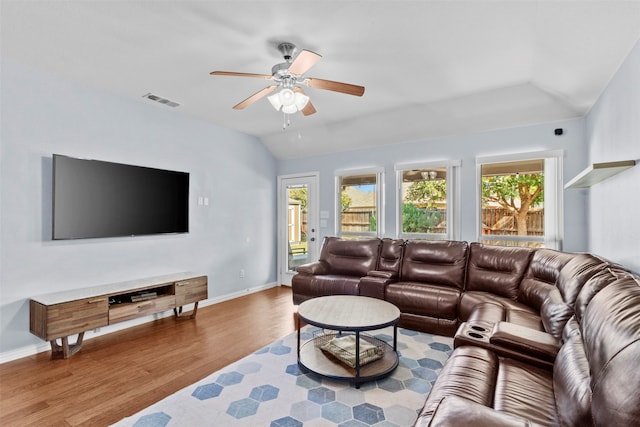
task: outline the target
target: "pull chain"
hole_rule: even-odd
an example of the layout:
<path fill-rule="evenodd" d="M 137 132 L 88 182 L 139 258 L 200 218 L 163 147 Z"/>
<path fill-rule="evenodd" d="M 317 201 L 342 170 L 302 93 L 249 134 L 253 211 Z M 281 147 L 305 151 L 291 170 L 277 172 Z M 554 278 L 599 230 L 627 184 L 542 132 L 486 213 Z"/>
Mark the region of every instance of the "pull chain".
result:
<path fill-rule="evenodd" d="M 290 126 L 290 119 L 288 116 L 288 114 L 283 112 L 283 130 L 287 130 L 285 129 Z"/>

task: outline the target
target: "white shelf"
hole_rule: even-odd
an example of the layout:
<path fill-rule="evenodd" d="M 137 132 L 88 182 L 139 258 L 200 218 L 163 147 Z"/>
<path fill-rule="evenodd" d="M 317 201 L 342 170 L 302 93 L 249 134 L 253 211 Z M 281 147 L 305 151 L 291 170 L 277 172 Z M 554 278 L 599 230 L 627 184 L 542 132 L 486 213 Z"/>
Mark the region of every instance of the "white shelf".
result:
<path fill-rule="evenodd" d="M 625 160 L 627 161 L 622 161 L 599 163 L 594 163 L 588 167 L 565 185 L 564 189 L 573 188 L 585 188 L 589 187 L 623 171 L 636 165 L 635 160 Z"/>

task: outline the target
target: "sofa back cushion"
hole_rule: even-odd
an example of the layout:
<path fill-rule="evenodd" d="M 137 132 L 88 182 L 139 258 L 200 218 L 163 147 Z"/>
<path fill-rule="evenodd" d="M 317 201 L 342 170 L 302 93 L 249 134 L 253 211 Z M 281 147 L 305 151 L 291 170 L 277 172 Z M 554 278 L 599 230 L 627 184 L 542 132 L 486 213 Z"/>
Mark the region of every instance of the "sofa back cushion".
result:
<path fill-rule="evenodd" d="M 347 240 L 334 237 L 325 237 L 319 260 L 327 265 L 327 274 L 338 275 L 361 276 L 366 276 L 368 272 L 377 268 L 377 265 L 381 240 L 376 239 Z"/>
<path fill-rule="evenodd" d="M 382 241 L 382 245 L 380 251 L 380 255 L 377 270 L 393 273 L 392 277 L 398 277 L 400 270 L 405 242 L 401 239 L 394 239 L 384 238 Z"/>
<path fill-rule="evenodd" d="M 574 256 L 573 254 L 561 252 L 544 248 L 535 251 L 519 288 L 518 301 L 539 310 L 551 290 L 554 289 L 561 270 Z"/>
<path fill-rule="evenodd" d="M 518 295 L 518 290 L 533 253 L 532 249 L 517 247 L 507 247 L 486 245 L 474 242 L 470 246 L 470 253 L 467 267 L 466 290 L 471 291 L 484 291 L 516 300 Z"/>
<path fill-rule="evenodd" d="M 554 287 L 550 292 L 540 308 L 540 317 L 546 332 L 552 335 L 557 339 L 561 339 L 563 330 L 567 322 L 574 314 L 573 308 L 566 303 L 564 301 L 558 289 Z"/>
<path fill-rule="evenodd" d="M 422 282 L 431 285 L 439 285 L 451 287 L 462 290 L 464 285 L 465 265 L 467 261 L 468 243 L 463 241 L 438 241 L 416 240 L 406 242 L 403 258 L 401 276 L 402 281 Z"/>
<path fill-rule="evenodd" d="M 599 271 L 600 271 L 605 264 L 603 260 L 592 255 L 586 254 L 576 254 L 561 270 L 556 284 L 565 302 L 573 308 L 577 297 L 586 281 Z"/>
<path fill-rule="evenodd" d="M 575 302 L 574 311 L 578 322 L 581 322 L 587 306 L 593 297 L 608 285 L 621 278 L 625 277 L 630 273 L 615 267 L 607 267 L 600 270 L 588 279 L 581 288 L 580 292 Z"/>
<path fill-rule="evenodd" d="M 553 380 L 554 392 L 560 425 L 571 426 L 593 425 L 591 413 L 592 394 L 591 392 L 589 364 L 585 352 L 583 342 L 578 323 L 573 317 L 567 323 L 564 329 L 563 336 L 564 343 L 556 357 L 553 372 Z"/>
<path fill-rule="evenodd" d="M 575 313 L 575 303 L 582 288 L 596 275 L 600 274 L 605 264 L 600 259 L 588 254 L 577 254 L 569 259 L 560 270 L 558 275 L 557 286 L 552 289 L 540 308 L 541 319 L 547 332 L 560 339 L 562 331 L 568 319 L 572 317 Z M 582 316 L 577 316 L 579 322 Z"/>
<path fill-rule="evenodd" d="M 640 370 L 638 366 L 640 362 L 640 278 L 630 274 L 611 283 L 595 295 L 587 305 L 580 325 L 584 342 L 584 346 L 591 373 L 592 411 L 594 425 L 610 425 L 623 426 L 640 425 Z"/>

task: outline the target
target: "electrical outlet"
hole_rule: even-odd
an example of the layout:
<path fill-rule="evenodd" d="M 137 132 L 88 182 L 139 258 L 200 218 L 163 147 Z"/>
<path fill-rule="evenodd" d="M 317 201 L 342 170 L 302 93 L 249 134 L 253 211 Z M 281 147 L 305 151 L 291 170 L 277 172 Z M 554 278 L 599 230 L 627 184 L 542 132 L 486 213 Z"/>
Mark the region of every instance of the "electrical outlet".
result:
<path fill-rule="evenodd" d="M 244 269 L 240 269 L 239 273 L 239 277 L 242 279 L 246 278 L 245 277 L 245 271 Z"/>

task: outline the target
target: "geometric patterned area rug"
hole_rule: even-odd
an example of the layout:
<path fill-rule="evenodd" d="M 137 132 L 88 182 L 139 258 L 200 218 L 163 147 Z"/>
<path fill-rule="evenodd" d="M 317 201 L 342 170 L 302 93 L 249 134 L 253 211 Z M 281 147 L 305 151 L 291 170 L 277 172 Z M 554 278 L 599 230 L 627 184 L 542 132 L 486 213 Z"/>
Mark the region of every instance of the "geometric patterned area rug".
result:
<path fill-rule="evenodd" d="M 121 420 L 116 426 L 154 427 L 175 426 L 217 426 L 322 427 L 329 426 L 352 427 L 404 427 L 413 425 L 438 374 L 452 350 L 453 339 L 399 328 L 397 347 L 400 355 L 398 367 L 386 378 L 361 384 L 357 390 L 351 382 L 328 379 L 303 370 L 297 365 L 296 332 L 285 337 L 185 388 L 130 417 Z M 392 344 L 392 327 L 378 331 L 374 336 Z M 307 326 L 301 332 L 302 340 L 312 339 L 318 328 Z"/>

